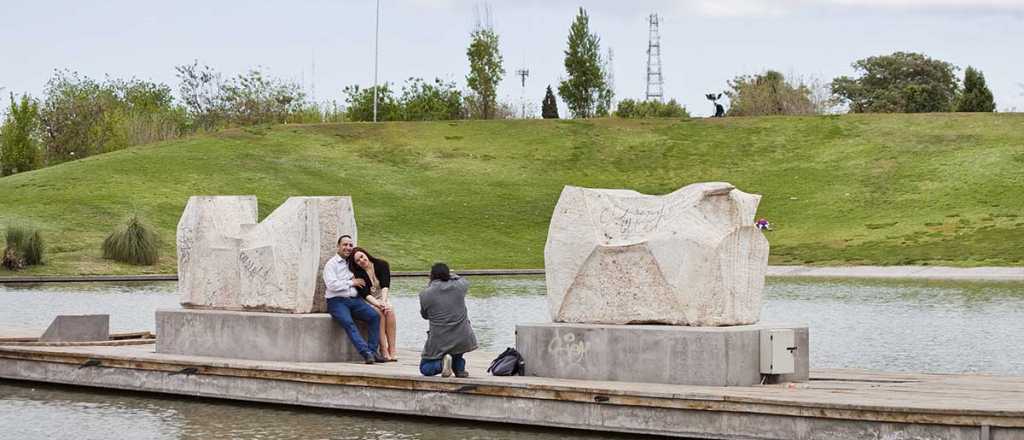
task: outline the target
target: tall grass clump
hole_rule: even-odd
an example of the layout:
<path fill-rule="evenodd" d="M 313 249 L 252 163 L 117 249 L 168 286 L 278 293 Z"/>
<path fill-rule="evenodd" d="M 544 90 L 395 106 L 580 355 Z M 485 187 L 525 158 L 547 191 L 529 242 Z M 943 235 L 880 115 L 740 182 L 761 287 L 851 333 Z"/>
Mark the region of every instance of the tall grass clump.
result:
<path fill-rule="evenodd" d="M 159 242 L 158 237 L 151 227 L 142 222 L 137 216 L 132 216 L 125 224 L 117 227 L 103 242 L 103 258 L 135 265 L 153 265 L 157 263 L 159 258 Z"/>
<path fill-rule="evenodd" d="M 29 266 L 43 264 L 44 245 L 41 232 L 37 229 L 31 227 L 21 226 L 9 226 L 6 231 L 5 238 L 6 245 L 3 252 L 0 263 L 4 267 L 11 270 L 17 270 Z"/>

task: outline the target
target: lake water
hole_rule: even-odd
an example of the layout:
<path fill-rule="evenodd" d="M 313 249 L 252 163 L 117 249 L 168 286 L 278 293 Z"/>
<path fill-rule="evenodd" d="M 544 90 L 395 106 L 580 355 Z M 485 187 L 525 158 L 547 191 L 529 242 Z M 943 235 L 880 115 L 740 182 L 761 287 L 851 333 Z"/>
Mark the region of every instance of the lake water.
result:
<path fill-rule="evenodd" d="M 770 279 L 766 289 L 761 322 L 807 323 L 810 328 L 811 368 L 860 368 L 873 370 L 1024 375 L 1024 345 L 1018 342 L 1024 331 L 1024 283 L 881 282 L 877 281 L 802 281 Z M 305 439 L 328 438 L 367 439 L 586 438 L 622 438 L 614 436 L 528 429 L 498 425 L 389 416 L 373 416 L 357 413 L 195 400 L 148 395 L 116 393 L 0 381 L 0 437 L 16 439 L 93 438 L 128 438 L 155 439 L 229 438 Z M 153 330 L 153 313 L 157 308 L 178 307 L 174 283 L 104 284 L 53 284 L 30 286 L 0 285 L 0 327 L 45 328 L 56 314 L 110 313 L 112 331 Z M 514 344 L 514 324 L 549 321 L 542 277 L 474 277 L 468 307 L 482 349 L 497 352 Z M 426 284 L 423 278 L 398 278 L 393 281 L 394 302 L 399 320 L 399 346 L 418 349 L 425 339 L 426 323 L 419 317 L 416 293 Z"/>

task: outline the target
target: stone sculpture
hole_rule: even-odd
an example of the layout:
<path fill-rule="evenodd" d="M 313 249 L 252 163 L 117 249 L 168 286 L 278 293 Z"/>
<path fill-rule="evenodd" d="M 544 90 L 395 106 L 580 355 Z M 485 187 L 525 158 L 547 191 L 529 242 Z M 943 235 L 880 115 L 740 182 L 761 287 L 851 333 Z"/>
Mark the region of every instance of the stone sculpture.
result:
<path fill-rule="evenodd" d="M 768 242 L 753 223 L 760 196 L 742 192 L 728 182 L 695 183 L 663 196 L 650 196 L 627 190 L 593 189 L 565 186 L 551 220 L 545 251 L 547 294 L 554 322 L 609 324 L 656 323 L 695 326 L 718 326 L 752 324 L 758 322 L 769 248 Z"/>
<path fill-rule="evenodd" d="M 191 308 L 296 313 L 324 312 L 325 308 L 322 269 L 327 260 L 336 253 L 336 240 L 345 233 L 356 238 L 356 227 L 351 199 L 347 197 L 291 197 L 259 224 L 256 196 L 193 196 L 189 200 L 177 227 L 178 275 L 178 289 L 181 305 Z"/>

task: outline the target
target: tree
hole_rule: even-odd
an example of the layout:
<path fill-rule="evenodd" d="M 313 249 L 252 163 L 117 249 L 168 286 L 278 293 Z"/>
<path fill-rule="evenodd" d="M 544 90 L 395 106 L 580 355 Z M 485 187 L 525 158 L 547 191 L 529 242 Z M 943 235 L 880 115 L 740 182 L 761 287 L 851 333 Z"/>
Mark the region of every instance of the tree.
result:
<path fill-rule="evenodd" d="M 410 121 L 443 120 L 461 119 L 463 114 L 463 99 L 462 94 L 457 88 L 455 82 L 445 82 L 436 77 L 432 84 L 420 78 L 409 78 L 403 86 L 400 101 L 402 119 Z"/>
<path fill-rule="evenodd" d="M 565 53 L 564 63 L 568 77 L 560 83 L 558 90 L 560 95 L 575 118 L 588 118 L 594 116 L 598 102 L 606 91 L 605 73 L 602 68 L 600 53 L 599 37 L 589 32 L 589 18 L 585 10 L 581 7 L 570 29 L 568 41 L 568 47 Z"/>
<path fill-rule="evenodd" d="M 357 85 L 351 85 L 343 88 L 343 93 L 346 97 L 346 115 L 349 121 L 373 121 L 374 87 L 361 88 Z M 378 106 L 378 121 L 392 121 L 401 120 L 401 107 L 400 103 L 393 93 L 389 84 L 385 83 L 378 86 L 377 100 Z"/>
<path fill-rule="evenodd" d="M 300 86 L 296 83 L 272 77 L 258 69 L 250 69 L 247 73 L 239 75 L 221 84 L 219 96 L 223 99 L 223 105 L 228 119 L 231 123 L 243 126 L 270 123 L 283 123 L 290 114 L 301 111 L 305 100 L 305 95 Z"/>
<path fill-rule="evenodd" d="M 213 129 L 225 122 L 226 118 L 222 97 L 220 95 L 221 75 L 208 66 L 204 65 L 200 66 L 196 60 L 192 63 L 194 64 L 175 66 L 176 74 L 180 82 L 179 93 L 189 115 L 194 127 L 198 129 Z"/>
<path fill-rule="evenodd" d="M 957 102 L 956 112 L 993 112 L 996 107 L 992 93 L 986 84 L 984 76 L 982 72 L 970 66 L 965 69 L 964 90 Z"/>
<path fill-rule="evenodd" d="M 471 41 L 467 51 L 470 67 L 470 72 L 466 79 L 469 87 L 476 94 L 480 107 L 479 117 L 483 119 L 490 119 L 494 117 L 496 102 L 496 89 L 505 73 L 502 56 L 499 50 L 499 38 L 489 24 L 478 24 L 477 28 L 471 33 Z"/>
<path fill-rule="evenodd" d="M 832 83 L 833 92 L 844 101 L 849 103 L 851 111 L 856 113 L 873 112 L 901 112 L 906 113 L 929 112 L 947 112 L 952 110 L 958 93 L 958 83 L 955 73 L 957 66 L 916 53 L 897 52 L 890 55 L 877 56 L 859 60 L 851 65 L 861 76 L 855 79 L 844 76 L 835 78 Z"/>
<path fill-rule="evenodd" d="M 815 114 L 816 110 L 811 98 L 811 90 L 803 84 L 790 84 L 782 74 L 776 71 L 769 70 L 761 74 L 753 75 L 741 75 L 727 82 L 731 90 L 724 91 L 730 100 L 730 108 L 728 112 L 729 116 L 797 115 Z"/>
<path fill-rule="evenodd" d="M 4 121 L 0 129 L 0 175 L 5 176 L 35 169 L 40 165 L 40 154 L 38 137 L 40 128 L 38 103 L 25 94 L 17 102 L 11 93 L 10 98 L 10 106 Z"/>
<path fill-rule="evenodd" d="M 554 94 L 550 85 L 547 85 L 546 92 L 542 102 L 542 108 L 541 112 L 544 119 L 559 119 L 557 104 Z"/>

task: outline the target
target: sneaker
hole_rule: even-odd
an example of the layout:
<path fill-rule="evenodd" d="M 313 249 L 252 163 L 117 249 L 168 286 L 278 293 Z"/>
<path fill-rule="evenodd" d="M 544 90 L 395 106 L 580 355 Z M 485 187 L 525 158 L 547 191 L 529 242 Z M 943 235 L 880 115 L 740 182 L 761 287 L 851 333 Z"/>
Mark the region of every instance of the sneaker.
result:
<path fill-rule="evenodd" d="M 460 378 L 467 378 L 470 376 L 469 375 L 468 371 L 462 370 L 464 371 L 458 371 L 454 372 L 455 377 Z"/>
<path fill-rule="evenodd" d="M 453 373 L 452 368 L 452 359 L 450 355 L 446 354 L 443 358 L 442 363 L 442 371 L 441 376 L 446 378 L 452 376 Z"/>
<path fill-rule="evenodd" d="M 363 353 L 362 355 L 364 359 L 364 363 L 367 364 L 374 364 L 375 362 L 374 356 L 370 353 L 369 352 L 367 353 Z"/>

